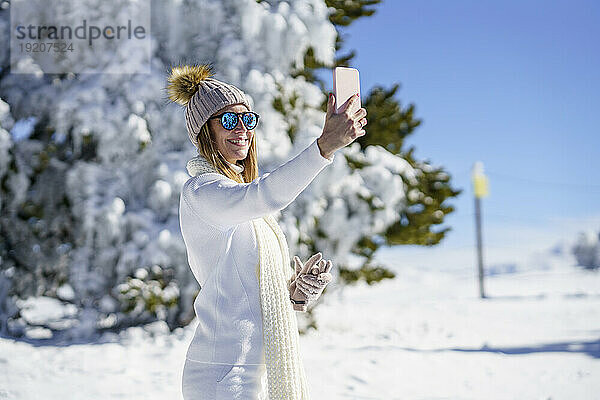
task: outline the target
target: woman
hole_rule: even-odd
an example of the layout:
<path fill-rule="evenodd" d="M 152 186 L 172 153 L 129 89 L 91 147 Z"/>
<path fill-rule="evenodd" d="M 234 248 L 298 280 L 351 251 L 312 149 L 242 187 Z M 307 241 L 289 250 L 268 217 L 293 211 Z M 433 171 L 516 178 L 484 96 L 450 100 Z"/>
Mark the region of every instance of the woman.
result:
<path fill-rule="evenodd" d="M 309 394 L 300 354 L 296 319 L 293 310 L 305 311 L 308 302 L 317 299 L 331 279 L 331 261 L 322 259 L 321 253 L 314 254 L 304 265 L 295 255 L 295 268 L 291 268 L 285 237 L 272 214 L 286 207 L 305 189 L 322 169 L 333 162 L 335 151 L 349 144 L 364 133 L 366 110 L 361 107 L 357 112 L 357 95 L 350 100 L 341 114 L 334 114 L 334 97 L 330 95 L 323 134 L 302 152 L 275 170 L 258 177 L 255 130 L 260 116 L 252 111 L 248 97 L 236 87 L 212 78 L 212 73 L 207 65 L 173 67 L 168 79 L 167 92 L 170 100 L 185 106 L 186 125 L 190 139 L 200 154 L 188 162 L 187 169 L 191 177 L 183 185 L 180 200 L 180 224 L 191 269 L 201 288 L 194 302 L 198 325 L 187 352 L 183 371 L 182 388 L 184 399 L 276 399 L 309 400 Z"/>

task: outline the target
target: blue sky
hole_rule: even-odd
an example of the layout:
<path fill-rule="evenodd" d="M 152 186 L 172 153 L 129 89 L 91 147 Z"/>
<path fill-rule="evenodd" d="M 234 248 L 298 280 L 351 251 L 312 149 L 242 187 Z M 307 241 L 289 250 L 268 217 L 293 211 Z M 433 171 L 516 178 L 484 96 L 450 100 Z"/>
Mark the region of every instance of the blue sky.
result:
<path fill-rule="evenodd" d="M 389 87 L 395 82 L 402 84 L 397 95 L 403 104 L 415 103 L 417 117 L 424 121 L 405 144 L 415 145 L 417 157 L 445 167 L 453 177 L 453 186 L 465 189 L 459 198 L 451 202 L 458 210 L 446 220 L 453 229 L 442 245 L 433 250 L 405 245 L 381 257 L 402 258 L 429 266 L 471 268 L 475 262 L 474 210 L 470 174 L 474 161 L 482 160 L 490 185 L 490 196 L 482 200 L 485 263 L 524 262 L 524 258 L 534 250 L 550 247 L 559 240 L 572 240 L 581 229 L 600 230 L 600 180 L 596 177 L 600 166 L 600 74 L 600 3 L 589 1 L 506 1 L 498 2 L 464 1 L 430 1 L 408 2 L 388 0 L 377 6 L 374 16 L 360 19 L 342 32 L 346 40 L 345 50 L 355 49 L 357 53 L 352 66 L 359 69 L 364 96 L 374 84 Z"/>

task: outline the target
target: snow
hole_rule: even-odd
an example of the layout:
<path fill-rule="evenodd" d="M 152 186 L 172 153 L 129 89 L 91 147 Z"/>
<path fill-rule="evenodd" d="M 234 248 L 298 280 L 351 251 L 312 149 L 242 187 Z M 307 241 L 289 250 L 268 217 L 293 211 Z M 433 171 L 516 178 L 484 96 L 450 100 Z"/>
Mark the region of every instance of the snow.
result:
<path fill-rule="evenodd" d="M 38 297 L 31 297 L 25 300 L 17 300 L 17 305 L 20 310 L 21 316 L 29 325 L 47 325 L 51 328 L 61 329 L 65 323 L 70 324 L 73 320 L 68 319 L 75 317 L 77 313 L 77 309 L 75 305 L 66 303 L 66 305 L 57 299 L 43 296 Z M 34 335 L 41 331 L 34 328 Z M 44 332 L 52 332 L 49 330 L 44 330 Z"/>
<path fill-rule="evenodd" d="M 14 140 L 18 141 L 29 138 L 34 129 L 37 119 L 34 117 L 30 117 L 28 118 L 19 120 L 12 126 L 11 134 Z"/>
<path fill-rule="evenodd" d="M 59 298 L 65 300 L 71 300 L 74 298 L 75 294 L 72 287 L 68 284 L 64 284 L 59 287 L 58 288 L 56 293 Z"/>
<path fill-rule="evenodd" d="M 595 399 L 600 390 L 600 287 L 600 274 L 575 266 L 573 256 L 548 252 L 544 268 L 520 266 L 485 276 L 486 299 L 479 299 L 476 275 L 461 272 L 393 265 L 397 277 L 372 286 L 362 284 L 332 289 L 314 309 L 318 327 L 301 336 L 301 350 L 313 399 Z M 67 345 L 38 345 L 44 341 L 0 339 L 0 363 L 5 374 L 0 374 L 0 398 L 25 400 L 30 399 L 90 398 L 99 399 L 181 399 L 180 384 L 185 354 L 196 325 L 195 321 L 170 333 L 163 321 L 114 333 L 105 333 L 99 342 Z"/>

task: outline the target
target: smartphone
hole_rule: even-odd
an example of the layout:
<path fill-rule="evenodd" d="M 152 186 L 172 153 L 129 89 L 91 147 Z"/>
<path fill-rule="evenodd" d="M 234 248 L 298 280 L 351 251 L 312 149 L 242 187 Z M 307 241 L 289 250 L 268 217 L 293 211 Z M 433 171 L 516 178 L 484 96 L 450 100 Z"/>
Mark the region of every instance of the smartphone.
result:
<path fill-rule="evenodd" d="M 356 68 L 340 67 L 336 67 L 333 72 L 333 89 L 335 97 L 335 113 L 339 113 L 342 107 L 354 94 L 359 93 L 360 95 L 360 89 L 359 72 Z M 356 111 L 361 108 L 360 96 L 358 100 Z"/>

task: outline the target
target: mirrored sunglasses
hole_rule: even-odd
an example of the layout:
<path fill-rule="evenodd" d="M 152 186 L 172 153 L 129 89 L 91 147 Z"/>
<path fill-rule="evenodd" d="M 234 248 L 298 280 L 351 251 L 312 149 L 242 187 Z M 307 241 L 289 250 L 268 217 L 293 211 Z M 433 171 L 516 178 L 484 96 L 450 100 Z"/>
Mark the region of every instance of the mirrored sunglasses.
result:
<path fill-rule="evenodd" d="M 241 118 L 242 122 L 247 129 L 250 130 L 254 129 L 258 125 L 259 115 L 254 112 L 244 112 L 240 113 L 230 112 L 226 112 L 209 118 L 210 119 L 219 119 L 224 129 L 229 130 L 233 130 L 237 125 L 238 120 Z"/>

